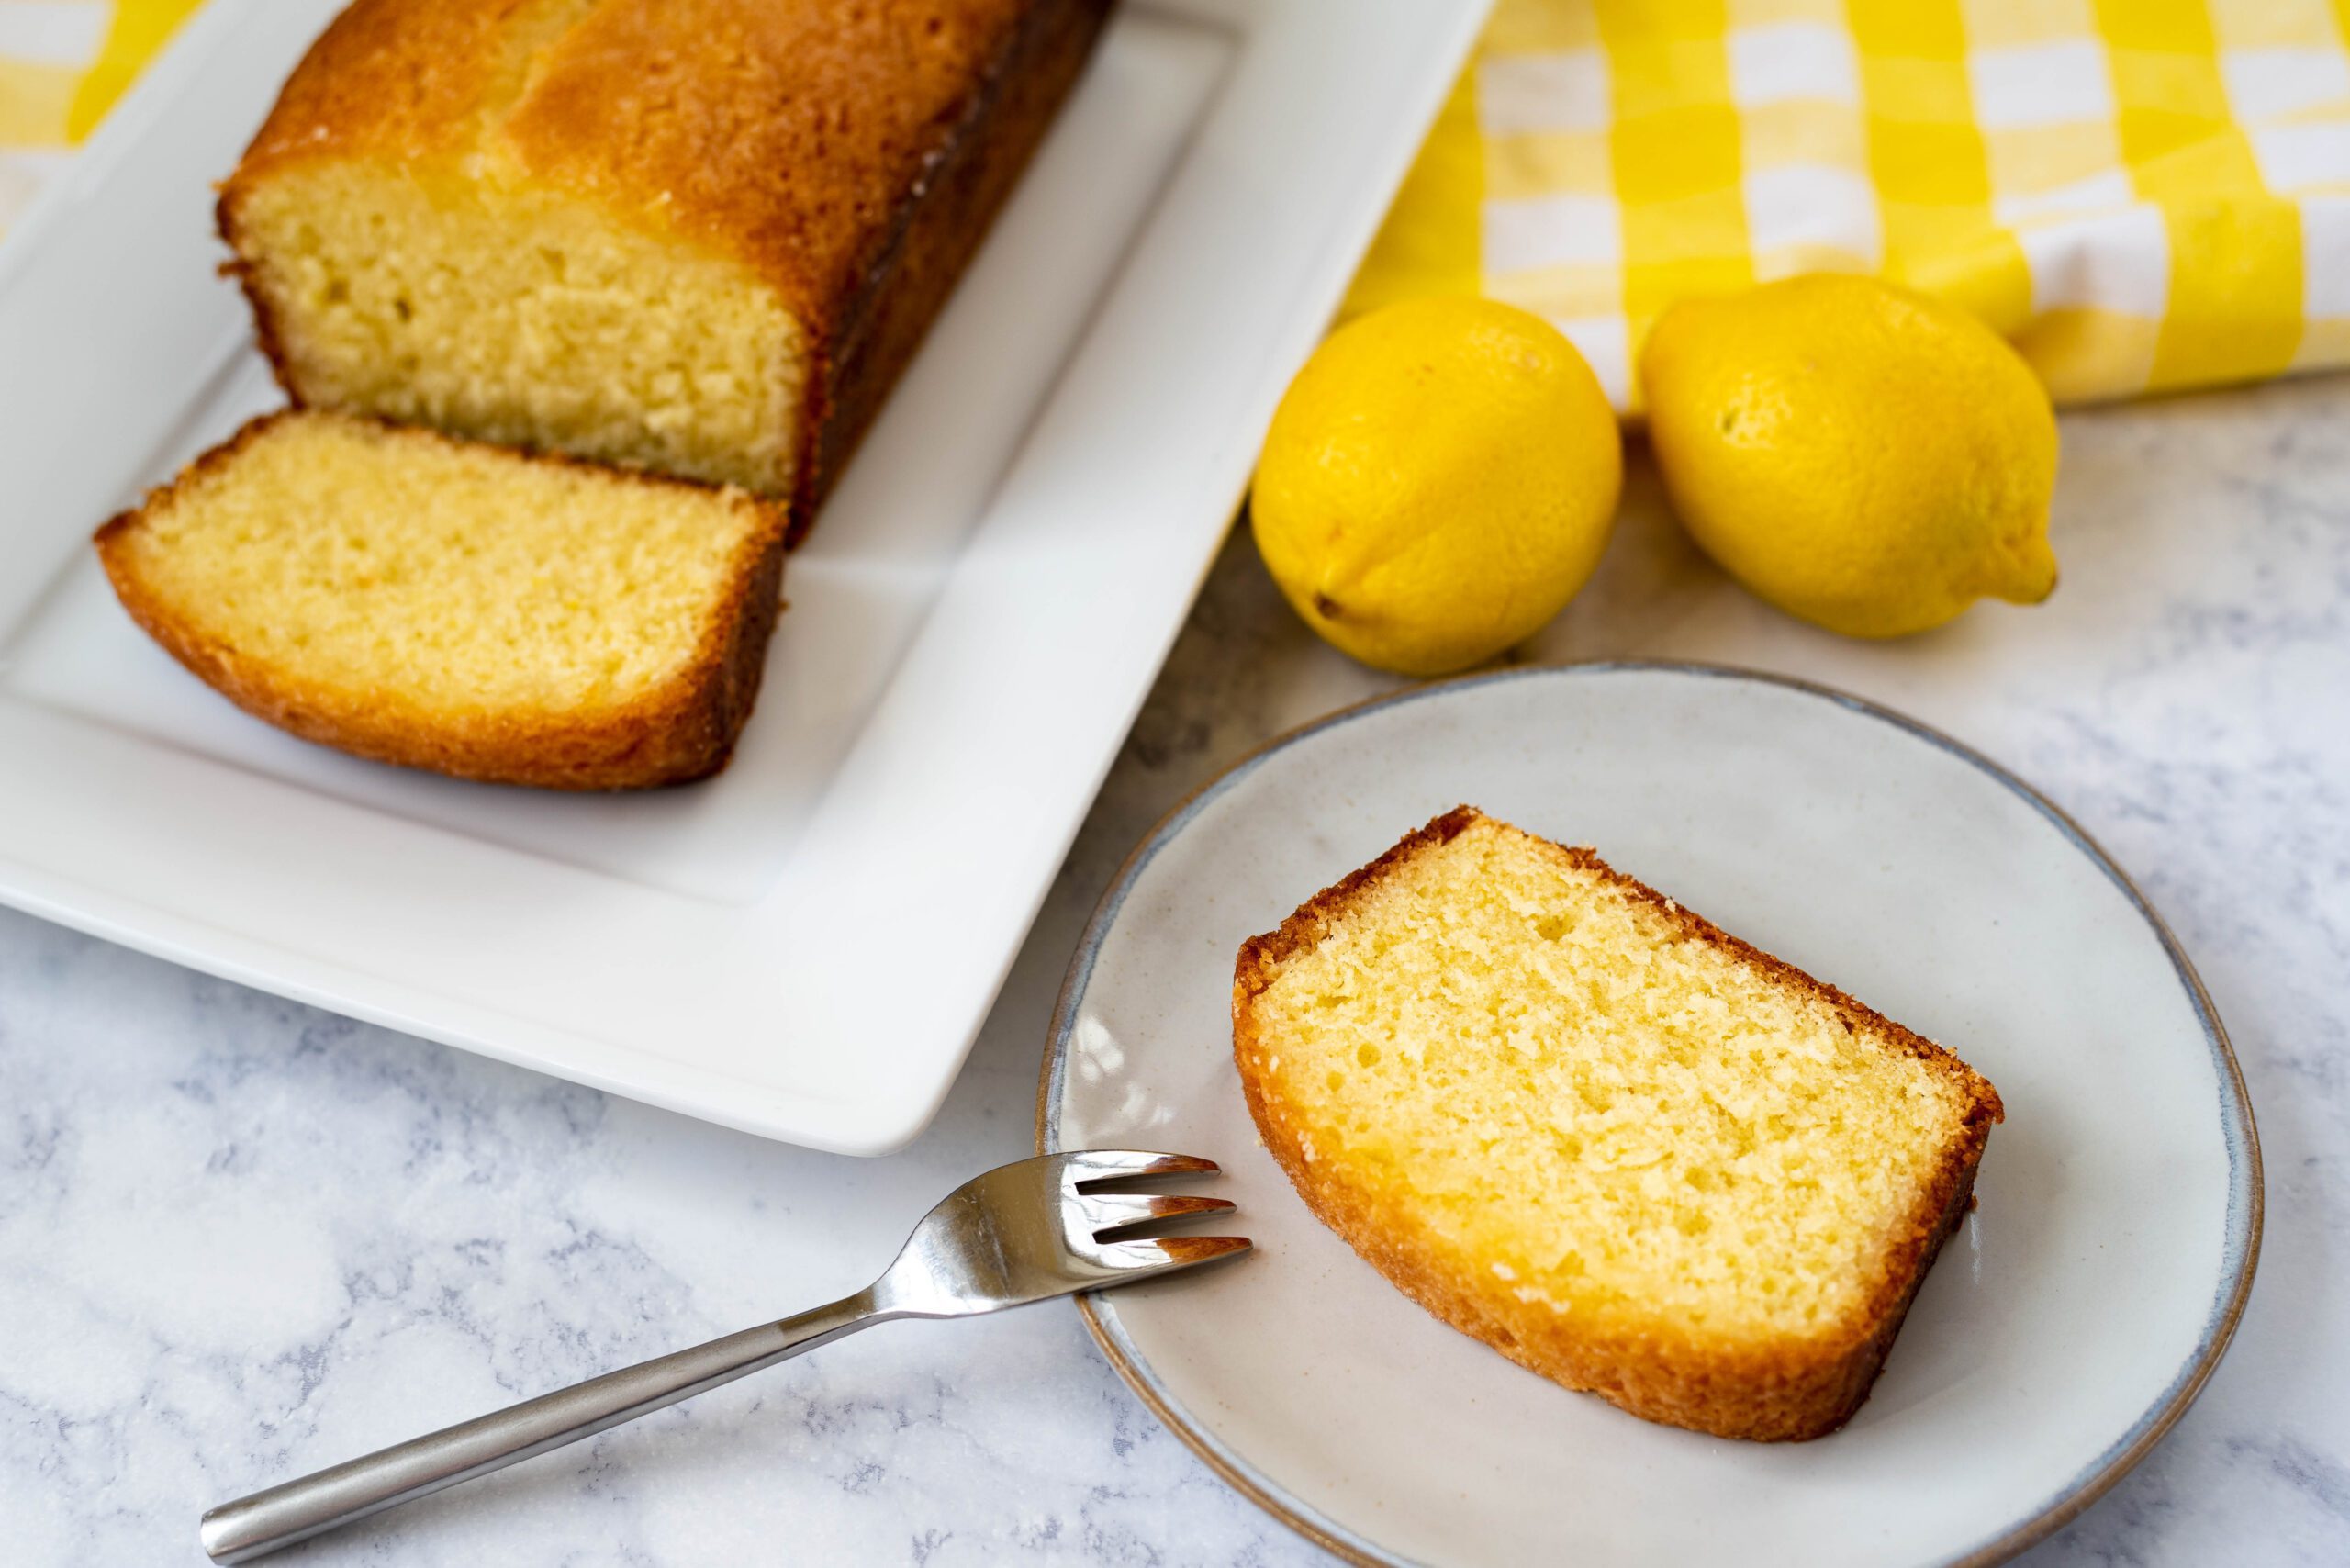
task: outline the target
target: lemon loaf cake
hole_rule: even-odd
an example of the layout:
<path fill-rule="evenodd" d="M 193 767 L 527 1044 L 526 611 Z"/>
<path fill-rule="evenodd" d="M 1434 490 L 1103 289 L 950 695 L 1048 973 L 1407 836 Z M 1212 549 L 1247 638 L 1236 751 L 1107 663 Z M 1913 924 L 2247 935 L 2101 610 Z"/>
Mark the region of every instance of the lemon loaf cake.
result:
<path fill-rule="evenodd" d="M 625 790 L 688 780 L 722 768 L 752 707 L 778 607 L 785 528 L 782 508 L 744 493 L 522 454 L 364 419 L 310 410 L 258 419 L 97 533 L 97 549 L 118 595 L 133 619 L 185 666 L 248 711 L 308 739 L 371 758 L 476 779 L 572 790 Z"/>
<path fill-rule="evenodd" d="M 218 219 L 281 382 L 298 403 L 431 424 L 451 433 L 640 466 L 792 499 L 800 529 L 963 269 L 1080 69 L 1110 0 L 355 0 L 303 60 L 220 196 Z"/>
<path fill-rule="evenodd" d="M 1312 1210 L 1386 1277 L 1438 1316 L 1537 1372 L 1652 1420 L 1733 1438 L 1800 1440 L 1836 1429 L 1862 1404 L 1934 1254 L 1962 1219 L 1999 1100 L 1991 1085 L 1946 1051 L 1611 869 L 1588 849 L 1560 847 L 1464 807 L 1438 819 L 1240 949 L 1234 990 L 1235 1053 L 1247 1101 L 1266 1144 Z"/>

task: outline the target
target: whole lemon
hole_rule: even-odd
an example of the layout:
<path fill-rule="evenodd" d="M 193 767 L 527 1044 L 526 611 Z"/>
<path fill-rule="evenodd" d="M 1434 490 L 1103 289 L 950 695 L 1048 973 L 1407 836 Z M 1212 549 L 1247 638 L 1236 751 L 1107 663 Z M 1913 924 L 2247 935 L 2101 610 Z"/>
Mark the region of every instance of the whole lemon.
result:
<path fill-rule="evenodd" d="M 1817 274 L 1767 285 L 1733 296 L 1677 302 L 1654 325 L 1639 357 L 1651 444 L 1675 510 L 1699 546 L 1749 589 L 1790 613 L 1845 635 L 1888 638 L 1942 625 L 1983 596 L 2033 604 L 2053 591 L 2058 568 L 2046 534 L 2059 443 L 2047 392 L 2016 350 L 1966 312 L 1876 278 Z"/>
<path fill-rule="evenodd" d="M 1417 677 L 1447 673 L 1481 662 L 1531 634 L 1557 613 L 1588 579 L 1606 543 L 1622 478 L 1621 436 L 1596 377 L 1570 341 L 1538 316 L 1475 297 L 1402 301 L 1362 317 L 1329 337 L 1297 375 L 1275 414 L 1255 476 L 1251 505 L 1254 536 L 1270 572 L 1295 610 L 1325 639 L 1363 663 Z"/>

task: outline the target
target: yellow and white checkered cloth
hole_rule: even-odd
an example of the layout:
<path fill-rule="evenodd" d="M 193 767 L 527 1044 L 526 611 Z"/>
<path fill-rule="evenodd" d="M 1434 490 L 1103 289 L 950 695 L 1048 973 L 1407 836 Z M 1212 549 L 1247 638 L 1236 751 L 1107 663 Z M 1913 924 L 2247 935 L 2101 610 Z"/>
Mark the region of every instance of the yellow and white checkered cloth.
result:
<path fill-rule="evenodd" d="M 1647 327 L 1673 298 L 1817 270 L 1878 271 L 1966 307 L 2018 344 L 2062 401 L 2105 398 L 2350 363 L 2350 0 L 1503 0 L 1356 283 L 1350 310 L 1421 292 L 1481 292 L 1544 314 L 1579 343 L 1620 409 L 1638 409 L 1631 360 Z"/>
<path fill-rule="evenodd" d="M 1963 304 L 2017 342 L 2062 400 L 2094 399 L 2350 363 L 2350 0 L 1499 0 L 1472 69 L 1458 85 L 1356 283 L 1350 310 L 1416 292 L 1484 292 L 1552 318 L 1583 347 L 1620 408 L 1637 408 L 1630 358 L 1645 328 L 1672 299 L 1812 269 L 1877 270 Z M 2 230 L 199 0 L 0 0 L 0 227 Z"/>
<path fill-rule="evenodd" d="M 199 0 L 0 0 L 0 232 L 6 228 L 97 122 Z"/>

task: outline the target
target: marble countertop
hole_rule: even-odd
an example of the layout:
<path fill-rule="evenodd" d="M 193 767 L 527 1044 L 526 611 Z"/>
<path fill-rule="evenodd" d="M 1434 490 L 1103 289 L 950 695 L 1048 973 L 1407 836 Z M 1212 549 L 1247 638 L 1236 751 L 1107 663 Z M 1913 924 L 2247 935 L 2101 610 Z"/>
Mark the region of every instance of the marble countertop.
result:
<path fill-rule="evenodd" d="M 968 1172 L 1029 1152 L 1037 1051 L 1078 930 L 1123 854 L 1175 800 L 1278 731 L 1393 684 L 1317 644 L 1281 604 L 1243 535 L 1227 545 L 943 1114 L 905 1153 L 865 1162 L 782 1148 L 216 981 L 10 912 L 0 915 L 0 1556 L 22 1564 L 193 1562 L 202 1506 L 581 1376 L 824 1300 L 867 1280 L 920 1211 Z M 1783 619 L 1727 584 L 1673 529 L 1637 462 L 1623 526 L 1594 585 L 1522 657 L 1671 656 L 1742 664 L 1841 686 L 1942 726 L 2031 779 L 2097 835 L 2178 931 L 2231 1029 L 2259 1115 L 2268 1175 L 2266 1247 L 2241 1334 L 2199 1402 L 2137 1472 L 2025 1561 L 2034 1564 L 2338 1564 L 2350 1560 L 2350 377 L 2068 415 L 2054 531 L 2065 586 L 2043 608 L 1981 607 L 1947 631 L 1886 646 L 1844 642 Z M 1322 1555 L 1225 1487 L 1119 1383 L 1065 1303 L 961 1325 L 895 1325 L 280 1559 L 365 1564 L 822 1562 L 1315 1563 Z"/>

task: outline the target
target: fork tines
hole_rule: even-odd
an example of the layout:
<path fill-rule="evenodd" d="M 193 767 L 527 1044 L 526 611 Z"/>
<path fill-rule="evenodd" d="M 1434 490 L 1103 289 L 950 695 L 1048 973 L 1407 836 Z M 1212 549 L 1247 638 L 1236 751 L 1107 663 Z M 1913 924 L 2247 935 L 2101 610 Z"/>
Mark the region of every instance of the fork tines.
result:
<path fill-rule="evenodd" d="M 1147 1234 L 1152 1227 L 1235 1212 L 1237 1205 L 1227 1199 L 1126 1192 L 1127 1186 L 1179 1177 L 1220 1175 L 1216 1162 L 1193 1156 L 1136 1150 L 1082 1150 L 1063 1155 L 1071 1229 L 1089 1232 L 1102 1261 L 1122 1268 L 1181 1267 L 1249 1250 L 1250 1240 L 1237 1237 L 1154 1237 Z"/>
<path fill-rule="evenodd" d="M 1115 1182 L 1155 1180 L 1189 1175 L 1214 1176 L 1222 1173 L 1216 1162 L 1200 1157 L 1148 1151 L 1107 1149 L 1069 1151 L 1061 1156 L 1075 1192 L 1087 1193 L 1103 1189 Z"/>

